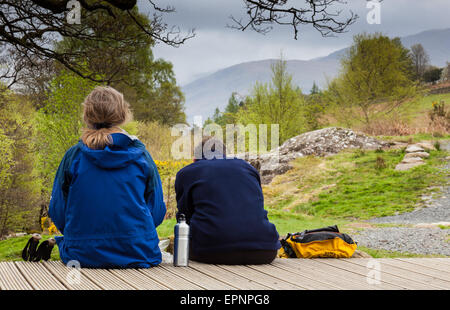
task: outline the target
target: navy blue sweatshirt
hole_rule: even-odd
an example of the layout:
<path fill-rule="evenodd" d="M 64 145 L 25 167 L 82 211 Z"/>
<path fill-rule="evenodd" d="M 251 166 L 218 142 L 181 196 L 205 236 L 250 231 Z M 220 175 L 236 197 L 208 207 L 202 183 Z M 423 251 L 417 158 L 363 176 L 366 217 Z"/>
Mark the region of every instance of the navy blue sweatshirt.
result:
<path fill-rule="evenodd" d="M 244 250 L 278 250 L 281 246 L 278 240 L 279 236 L 274 225 L 267 219 L 267 212 L 264 208 L 264 200 L 259 175 L 255 168 L 245 161 L 240 159 L 215 159 L 209 160 L 201 159 L 181 169 L 177 174 L 175 184 L 178 214 L 184 213 L 191 228 L 190 233 L 191 248 L 194 255 L 200 255 L 207 252 L 220 252 Z"/>

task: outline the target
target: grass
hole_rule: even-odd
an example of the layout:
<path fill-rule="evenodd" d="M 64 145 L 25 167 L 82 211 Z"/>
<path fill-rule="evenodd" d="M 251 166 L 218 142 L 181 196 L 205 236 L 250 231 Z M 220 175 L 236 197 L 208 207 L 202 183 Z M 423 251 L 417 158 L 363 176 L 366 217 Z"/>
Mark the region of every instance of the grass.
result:
<path fill-rule="evenodd" d="M 408 143 L 416 143 L 427 140 L 429 141 L 432 140 L 446 140 L 450 139 L 450 135 L 447 135 L 437 136 L 430 133 L 417 133 L 419 134 L 400 136 L 377 136 L 378 139 L 386 141 L 392 141 Z"/>
<path fill-rule="evenodd" d="M 446 105 L 450 105 L 450 93 L 446 93 L 442 94 L 429 94 L 425 96 L 419 96 L 415 99 L 405 104 L 401 109 L 409 116 L 411 120 L 415 120 L 419 115 L 427 112 L 431 110 L 433 102 L 437 102 L 439 103 L 443 100 Z"/>
<path fill-rule="evenodd" d="M 23 249 L 27 243 L 31 235 L 26 235 L 28 236 L 15 237 L 0 241 L 0 261 L 18 261 L 22 260 L 21 254 Z M 58 260 L 60 259 L 59 255 L 59 251 L 57 249 L 57 245 L 55 245 L 51 256 L 51 260 Z M 46 240 L 54 236 L 46 235 L 42 235 L 41 242 Z"/>
<path fill-rule="evenodd" d="M 279 235 L 284 237 L 288 233 L 293 233 L 300 232 L 307 229 L 312 229 L 324 227 L 334 225 L 338 225 L 341 231 L 343 231 L 341 228 L 349 221 L 335 219 L 330 217 L 315 217 L 293 213 L 288 211 L 268 210 L 268 217 L 271 223 L 275 224 Z"/>
<path fill-rule="evenodd" d="M 432 151 L 430 158 L 426 160 L 426 164 L 407 171 L 394 171 L 395 166 L 402 160 L 404 154 L 402 150 L 391 150 L 383 152 L 352 150 L 325 158 L 309 157 L 299 158 L 294 163 L 294 168 L 286 174 L 279 176 L 274 180 L 274 184 L 265 188 L 265 194 L 267 205 L 271 208 L 293 211 L 295 213 L 314 217 L 340 219 L 354 219 L 363 220 L 376 217 L 393 215 L 413 210 L 419 201 L 421 195 L 431 187 L 444 182 L 443 173 L 437 168 L 442 164 L 442 160 L 446 153 L 439 151 Z M 289 203 L 281 203 L 287 195 Z M 295 194 L 295 198 L 291 197 Z"/>
<path fill-rule="evenodd" d="M 377 135 L 378 138 L 389 141 L 396 141 L 413 143 L 425 140 L 446 139 L 450 138 L 450 135 L 445 133 L 435 122 L 431 122 L 429 114 L 433 109 L 433 103 L 443 101 L 448 112 L 450 105 L 450 93 L 442 94 L 425 94 L 419 93 L 417 96 L 405 102 L 388 113 L 374 113 L 374 111 L 381 111 L 386 110 L 386 102 L 375 105 L 371 108 L 371 124 L 370 128 L 365 124 L 363 115 L 361 109 L 356 107 L 352 109 L 343 109 L 338 106 L 331 107 L 322 118 L 322 123 L 327 127 L 334 126 L 350 128 L 357 131 L 361 131 L 373 135 Z"/>
<path fill-rule="evenodd" d="M 370 255 L 374 258 L 404 258 L 425 257 L 447 257 L 443 255 L 430 255 L 420 254 L 401 252 L 390 251 L 378 249 L 373 249 L 361 246 L 358 245 L 358 250 L 364 251 L 365 252 Z"/>
<path fill-rule="evenodd" d="M 157 229 L 158 235 L 160 239 L 168 238 L 170 236 L 174 234 L 174 227 L 176 223 L 176 219 L 172 218 L 173 219 L 165 219 L 161 225 L 157 227 Z"/>

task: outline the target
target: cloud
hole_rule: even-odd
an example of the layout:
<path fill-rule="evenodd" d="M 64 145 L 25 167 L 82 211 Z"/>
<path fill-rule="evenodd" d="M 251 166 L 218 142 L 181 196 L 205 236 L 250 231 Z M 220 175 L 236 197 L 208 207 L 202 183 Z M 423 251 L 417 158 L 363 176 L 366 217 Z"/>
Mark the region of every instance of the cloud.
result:
<path fill-rule="evenodd" d="M 278 57 L 281 51 L 286 59 L 309 59 L 327 55 L 332 52 L 351 44 L 353 35 L 363 32 L 380 32 L 392 36 L 403 36 L 420 32 L 425 30 L 450 27 L 450 20 L 447 15 L 450 10 L 450 0 L 384 0 L 381 4 L 381 25 L 369 25 L 366 20 L 366 16 L 369 11 L 366 7 L 366 0 L 356 0 L 348 1 L 348 5 L 342 14 L 347 14 L 350 9 L 361 17 L 348 29 L 348 33 L 341 34 L 334 38 L 323 38 L 313 27 L 306 25 L 301 27 L 298 40 L 293 40 L 293 33 L 291 28 L 278 26 L 266 36 L 250 31 L 243 32 L 227 28 L 226 25 L 231 23 L 229 16 L 241 17 L 245 18 L 245 12 L 242 0 L 172 0 L 166 1 L 158 0 L 161 5 L 173 5 L 177 12 L 167 16 L 166 21 L 177 26 L 186 31 L 192 28 L 196 28 L 196 37 L 190 40 L 178 49 L 159 44 L 154 49 L 155 57 L 161 57 L 173 63 L 175 73 L 180 84 L 186 84 L 204 73 L 212 72 L 222 68 L 246 61 L 258 60 Z M 140 0 L 139 4 L 141 11 L 148 11 L 148 3 L 144 0 Z"/>

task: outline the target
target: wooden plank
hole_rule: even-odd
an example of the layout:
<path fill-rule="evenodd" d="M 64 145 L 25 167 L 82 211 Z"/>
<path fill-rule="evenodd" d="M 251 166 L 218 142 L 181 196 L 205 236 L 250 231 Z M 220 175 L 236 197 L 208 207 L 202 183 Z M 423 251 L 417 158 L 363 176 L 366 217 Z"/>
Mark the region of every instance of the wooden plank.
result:
<path fill-rule="evenodd" d="M 69 272 L 74 272 L 73 268 L 66 267 L 61 261 L 50 261 L 46 262 L 43 262 L 43 264 L 50 272 L 56 278 L 66 287 L 70 290 L 98 290 L 102 288 L 97 285 L 84 275 L 80 272 L 79 281 L 72 281 L 68 280 Z"/>
<path fill-rule="evenodd" d="M 148 277 L 142 273 L 135 269 L 113 269 L 109 271 L 111 271 L 114 275 L 118 277 L 123 281 L 134 287 L 137 290 L 168 290 L 169 288 Z"/>
<path fill-rule="evenodd" d="M 439 288 L 444 289 L 450 289 L 450 279 L 443 274 L 443 272 L 436 271 L 436 270 L 402 261 L 395 259 L 383 259 L 379 259 L 381 263 L 407 271 L 413 274 L 418 279 L 423 282 L 427 282 Z"/>
<path fill-rule="evenodd" d="M 448 265 L 450 265 L 450 258 L 425 258 L 423 259 L 432 260 L 436 260 L 440 262 L 441 263 Z"/>
<path fill-rule="evenodd" d="M 438 264 L 444 267 L 446 267 L 446 269 L 449 269 L 450 267 L 450 258 L 420 258 L 420 260 L 426 261 L 434 264 Z"/>
<path fill-rule="evenodd" d="M 406 279 L 392 275 L 387 273 L 383 273 L 380 279 L 380 285 L 388 284 L 396 286 L 400 289 L 413 289 L 418 290 L 429 289 L 428 285 L 420 283 L 412 282 Z M 353 272 L 359 274 L 363 276 L 367 276 L 370 270 L 366 266 L 362 266 L 358 264 L 352 263 L 353 259 L 346 261 L 339 259 L 322 259 L 321 262 L 328 265 L 339 268 L 343 269 L 344 271 Z M 373 285 L 378 285 L 377 283 Z"/>
<path fill-rule="evenodd" d="M 393 266 L 387 263 L 389 261 L 382 262 L 383 259 L 377 259 L 376 261 L 380 262 L 381 270 L 381 274 L 387 273 L 401 277 L 408 280 L 418 282 L 427 285 L 430 290 L 435 289 L 433 290 L 440 289 L 447 289 L 441 285 L 442 280 L 420 274 L 407 270 Z M 362 265 L 367 266 L 369 259 L 360 258 L 362 259 L 343 259 L 347 261 L 352 260 L 352 262 Z"/>
<path fill-rule="evenodd" d="M 360 289 L 375 290 L 396 290 L 401 289 L 400 287 L 390 284 L 382 282 L 378 284 L 369 284 L 367 281 L 367 274 L 368 270 L 366 270 L 365 274 L 361 274 L 341 269 L 330 264 L 324 263 L 329 260 L 334 261 L 337 259 L 321 258 L 323 259 L 300 259 L 298 263 L 304 265 L 304 267 L 318 270 L 322 273 L 335 276 L 341 279 L 346 282 L 351 282 L 355 285 Z"/>
<path fill-rule="evenodd" d="M 98 286 L 105 290 L 135 290 L 135 288 L 122 280 L 107 269 L 101 269 L 81 268 L 80 270 L 83 275 L 88 278 Z"/>
<path fill-rule="evenodd" d="M 233 273 L 254 281 L 260 284 L 273 289 L 282 290 L 303 290 L 307 289 L 299 284 L 292 284 L 287 282 L 283 279 L 276 277 L 270 276 L 265 273 L 260 272 L 247 266 L 237 265 L 217 265 L 221 268 Z"/>
<path fill-rule="evenodd" d="M 254 281 L 233 273 L 231 273 L 215 265 L 207 264 L 196 262 L 191 261 L 188 266 L 210 276 L 215 278 L 229 285 L 241 290 L 267 290 L 271 288 L 265 286 Z"/>
<path fill-rule="evenodd" d="M 442 265 L 435 261 L 431 262 L 429 261 L 425 261 L 420 258 L 398 258 L 394 259 L 408 264 L 409 264 L 413 266 L 416 266 L 416 268 L 420 268 L 418 270 L 426 272 L 425 274 L 429 274 L 438 278 L 440 278 L 447 281 L 450 281 L 450 266 Z"/>
<path fill-rule="evenodd" d="M 205 289 L 210 290 L 229 290 L 236 289 L 236 287 L 231 286 L 221 281 L 190 267 L 176 267 L 169 265 L 162 265 L 161 267 L 172 273 L 181 277 L 188 281 L 190 281 Z"/>
<path fill-rule="evenodd" d="M 17 268 L 14 262 L 0 262 L 0 290 L 32 290 L 32 287 L 23 276 Z"/>
<path fill-rule="evenodd" d="M 181 289 L 185 290 L 204 289 L 252 289 L 256 290 L 279 289 L 291 290 L 312 289 L 450 289 L 450 259 L 430 258 L 407 258 L 387 259 L 276 259 L 272 264 L 266 265 L 233 266 L 229 265 L 213 265 L 191 262 L 189 267 L 176 267 L 166 264 L 147 269 L 81 269 L 82 282 L 75 284 L 68 283 L 67 275 L 70 269 L 59 262 L 53 261 L 40 263 L 26 262 L 0 262 L 0 289 L 24 289 L 55 290 L 74 289 L 78 290 L 99 289 L 123 289 L 127 290 L 138 289 Z M 374 260 L 380 263 L 381 281 L 379 285 L 368 284 L 366 280 L 370 270 L 367 266 L 368 262 Z"/>
<path fill-rule="evenodd" d="M 418 275 L 422 275 L 437 279 L 435 284 L 442 285 L 445 289 L 447 285 L 450 290 L 450 277 L 445 275 L 444 273 L 433 269 L 403 261 L 394 259 L 380 259 L 381 262 L 409 271 Z"/>
<path fill-rule="evenodd" d="M 161 267 L 165 265 L 161 263 L 161 265 L 147 269 L 138 269 L 138 271 L 142 273 L 146 276 L 163 285 L 173 290 L 201 290 L 203 288 L 177 275 Z M 180 267 L 178 268 L 184 269 L 184 267 Z"/>
<path fill-rule="evenodd" d="M 326 283 L 330 284 L 340 289 L 349 290 L 362 290 L 360 289 L 372 290 L 376 288 L 367 284 L 359 284 L 352 282 L 345 278 L 340 277 L 336 275 L 325 272 L 319 267 L 311 265 L 308 261 L 310 259 L 283 259 L 276 263 L 281 264 L 288 270 L 299 275 L 303 275 L 317 280 Z"/>
<path fill-rule="evenodd" d="M 67 290 L 68 288 L 63 285 L 59 280 L 52 275 L 42 263 L 38 262 L 15 262 L 16 266 L 24 277 L 33 288 L 37 290 Z"/>
<path fill-rule="evenodd" d="M 325 289 L 329 290 L 333 290 L 342 289 L 339 287 L 323 281 L 319 281 L 310 277 L 304 275 L 304 274 L 293 271 L 290 267 L 281 262 L 274 261 L 271 265 L 253 265 L 249 266 L 249 267 L 259 271 L 273 277 L 275 276 L 280 278 L 287 282 L 295 285 L 299 285 L 309 290 L 321 290 Z M 288 264 L 288 260 L 285 259 L 281 261 L 286 261 Z"/>

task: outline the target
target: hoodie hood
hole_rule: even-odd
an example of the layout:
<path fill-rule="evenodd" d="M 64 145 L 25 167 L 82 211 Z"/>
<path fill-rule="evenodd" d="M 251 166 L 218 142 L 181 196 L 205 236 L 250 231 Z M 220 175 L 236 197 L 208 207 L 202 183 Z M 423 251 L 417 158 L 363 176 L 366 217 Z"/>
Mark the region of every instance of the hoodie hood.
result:
<path fill-rule="evenodd" d="M 139 148 L 133 147 L 133 141 L 137 138 L 124 133 L 113 133 L 111 135 L 113 142 L 112 144 L 107 146 L 102 150 L 95 150 L 91 149 L 84 144 L 81 149 L 82 153 L 97 166 L 104 169 L 118 169 L 126 167 L 143 155 L 143 150 Z"/>

